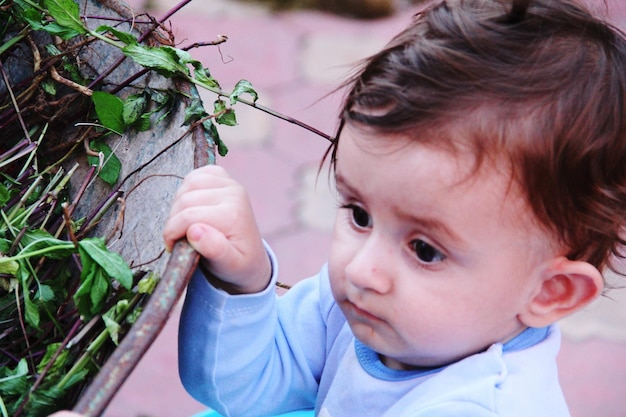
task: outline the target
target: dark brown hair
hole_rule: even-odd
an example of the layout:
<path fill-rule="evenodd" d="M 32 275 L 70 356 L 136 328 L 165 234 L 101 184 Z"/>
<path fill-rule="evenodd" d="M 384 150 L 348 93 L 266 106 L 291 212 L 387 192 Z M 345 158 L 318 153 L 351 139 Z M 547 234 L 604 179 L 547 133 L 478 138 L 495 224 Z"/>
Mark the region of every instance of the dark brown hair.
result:
<path fill-rule="evenodd" d="M 592 15 L 581 6 L 567 0 L 458 0 L 440 2 L 414 17 L 413 23 L 390 42 L 382 51 L 367 59 L 347 83 L 348 91 L 341 115 L 337 138 L 329 151 L 335 164 L 337 139 L 345 123 L 385 133 L 387 137 L 397 134 L 419 141 L 444 141 L 446 146 L 454 145 L 456 137 L 452 132 L 463 132 L 478 160 L 489 158 L 508 161 L 515 179 L 521 186 L 538 221 L 550 230 L 569 251 L 568 258 L 588 261 L 601 270 L 608 266 L 619 273 L 615 260 L 624 257 L 626 225 L 626 40 L 619 30 Z"/>

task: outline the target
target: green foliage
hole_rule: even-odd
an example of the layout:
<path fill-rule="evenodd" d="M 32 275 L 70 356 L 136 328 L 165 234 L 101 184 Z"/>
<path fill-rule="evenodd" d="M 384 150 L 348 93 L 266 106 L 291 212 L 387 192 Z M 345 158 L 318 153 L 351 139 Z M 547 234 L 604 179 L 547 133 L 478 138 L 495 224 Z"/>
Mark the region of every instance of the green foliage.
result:
<path fill-rule="evenodd" d="M 90 143 L 90 149 L 99 153 L 98 157 L 91 155 L 88 156 L 88 161 L 90 165 L 99 167 L 98 175 L 102 180 L 111 185 L 115 184 L 119 178 L 122 166 L 119 160 L 108 145 L 101 141 L 96 140 Z"/>
<path fill-rule="evenodd" d="M 75 31 L 80 34 L 86 34 L 87 30 L 80 18 L 78 4 L 72 0 L 44 0 L 44 6 L 59 26 Z"/>
<path fill-rule="evenodd" d="M 146 112 L 149 102 L 149 96 L 144 92 L 138 94 L 134 94 L 130 96 L 125 100 L 123 104 L 122 115 L 122 120 L 126 126 L 133 126 L 138 122 L 142 120 L 142 115 Z"/>
<path fill-rule="evenodd" d="M 110 292 L 112 280 L 116 280 L 125 288 L 129 290 L 132 285 L 133 277 L 132 272 L 121 256 L 108 250 L 105 245 L 103 240 L 99 238 L 88 238 L 80 240 L 78 249 L 82 264 L 81 283 L 74 297 L 79 309 L 79 313 L 84 316 L 89 317 L 102 310 L 105 301 Z"/>
<path fill-rule="evenodd" d="M 214 109 L 215 119 L 218 123 L 226 125 L 233 126 L 237 124 L 235 114 L 232 108 L 227 107 L 226 103 L 222 100 L 216 100 L 214 104 Z"/>
<path fill-rule="evenodd" d="M 239 99 L 242 94 L 249 94 L 253 98 L 253 102 L 256 102 L 258 98 L 258 94 L 254 89 L 249 81 L 245 80 L 240 80 L 235 86 L 233 90 L 229 96 L 230 101 L 233 106 Z"/>
<path fill-rule="evenodd" d="M 129 33 L 118 30 L 110 26 L 106 25 L 100 25 L 96 30 L 97 33 L 104 32 L 102 33 L 108 32 L 112 34 L 116 37 L 122 42 L 128 45 L 134 44 L 138 44 L 137 38 L 133 35 Z"/>
<path fill-rule="evenodd" d="M 73 172 L 65 172 L 60 161 L 50 161 L 50 154 L 43 157 L 38 149 L 47 128 L 28 126 L 30 136 L 40 135 L 38 141 L 27 138 L 34 148 L 19 149 L 13 154 L 2 152 L 0 158 L 0 318 L 3 343 L 12 348 L 0 361 L 0 415 L 46 416 L 62 407 L 69 407 L 81 384 L 97 373 L 99 362 L 118 343 L 141 312 L 142 303 L 154 289 L 159 278 L 153 274 L 136 276 L 121 256 L 107 248 L 104 239 L 87 235 L 94 222 L 90 220 L 70 218 L 76 202 L 70 201 L 67 186 Z M 43 66 L 37 71 L 38 97 L 58 101 L 72 83 L 84 88 L 91 82 L 72 48 L 84 47 L 99 50 L 98 41 L 114 47 L 146 69 L 170 78 L 177 78 L 215 93 L 216 99 L 208 112 L 198 98 L 192 99 L 186 110 L 184 124 L 194 128 L 200 127 L 210 134 L 222 156 L 228 151 L 219 136 L 216 124 L 231 126 L 238 124 L 233 106 L 247 94 L 255 102 L 258 96 L 248 81 L 239 81 L 231 93 L 224 92 L 209 70 L 186 51 L 169 46 L 147 46 L 140 43 L 135 35 L 121 31 L 117 25 L 103 25 L 94 30 L 86 26 L 81 15 L 80 3 L 74 0 L 0 0 L 0 32 L 3 36 L 0 52 L 2 60 L 17 47 L 23 47 L 26 39 L 34 39 L 32 32 L 43 32 L 66 41 L 39 45 Z M 179 91 L 136 87 L 129 82 L 119 86 L 121 93 L 103 91 L 111 86 L 90 86 L 85 95 L 91 94 L 92 107 L 82 117 L 92 129 L 84 141 L 97 155 L 88 155 L 88 162 L 98 167 L 97 174 L 102 181 L 111 185 L 119 183 L 122 167 L 110 139 L 131 129 L 142 131 L 166 119 L 185 95 Z M 60 83 L 46 71 L 54 69 L 71 83 Z M 2 142 L 13 146 L 12 138 L 4 138 Z M 80 152 L 84 147 L 78 141 L 76 147 Z M 23 167 L 14 167 L 20 160 Z"/>
<path fill-rule="evenodd" d="M 185 110 L 184 124 L 188 125 L 200 123 L 217 144 L 219 155 L 224 157 L 227 153 L 228 149 L 221 139 L 213 121 L 212 123 L 211 117 L 205 110 L 200 100 L 195 98 L 190 105 Z"/>
<path fill-rule="evenodd" d="M 59 409 L 71 407 L 69 394 L 73 387 L 98 371 L 95 359 L 106 344 L 117 344 L 126 330 L 141 311 L 137 304 L 155 287 L 143 282 L 141 291 L 133 288 L 137 280 L 130 268 L 119 254 L 109 250 L 101 238 L 83 238 L 75 242 L 58 238 L 42 227 L 33 226 L 33 217 L 43 209 L 49 210 L 48 216 L 58 216 L 49 204 L 52 199 L 58 198 L 70 178 L 66 175 L 47 176 L 36 172 L 23 183 L 6 175 L 1 187 L 8 198 L 0 211 L 0 316 L 4 348 L 9 355 L 5 355 L 0 363 L 0 409 L 3 415 L 13 415 L 22 407 L 21 415 L 32 417 L 46 416 Z M 71 343 L 62 343 L 68 330 L 63 327 L 63 317 L 73 317 L 74 323 L 87 322 L 93 317 L 104 316 L 101 326 L 79 337 L 75 335 Z M 18 203 L 10 197 L 22 195 Z M 10 361 L 11 356 L 20 358 L 18 362 Z M 80 273 L 71 267 L 76 263 Z"/>
<path fill-rule="evenodd" d="M 200 87 L 216 93 L 218 97 L 214 103 L 214 114 L 210 115 L 205 111 L 197 118 L 190 118 L 189 121 L 197 121 L 201 118 L 213 117 L 216 123 L 231 126 L 236 125 L 235 113 L 231 106 L 237 102 L 242 94 L 249 94 L 255 103 L 258 95 L 248 80 L 240 80 L 230 94 L 223 93 L 219 84 L 211 75 L 209 69 L 204 67 L 201 62 L 194 60 L 187 51 L 165 45 L 157 47 L 140 44 L 135 36 L 107 25 L 100 26 L 94 31 L 88 29 L 80 18 L 78 6 L 73 0 L 44 0 L 44 5 L 53 21 L 44 18 L 42 13 L 29 7 L 26 13 L 29 24 L 36 30 L 44 30 L 52 34 L 63 35 L 65 39 L 72 34 L 89 35 L 118 48 L 128 57 L 132 59 L 138 64 L 169 78 L 176 77 L 182 78 Z M 128 128 L 134 128 L 141 131 L 149 129 L 149 97 L 142 93 L 129 96 L 125 101 L 116 96 L 103 92 L 94 92 L 92 97 L 98 118 L 101 124 L 111 131 L 121 134 Z M 227 148 L 220 138 L 213 122 L 199 123 L 215 141 L 220 155 L 224 156 L 227 152 Z M 227 106 L 220 96 L 229 97 L 230 106 Z M 107 33 L 114 36 L 117 41 L 105 36 Z M 104 175 L 110 181 L 113 175 Z M 199 105 L 195 102 L 192 106 Z"/>
<path fill-rule="evenodd" d="M 122 116 L 124 105 L 124 101 L 115 95 L 99 91 L 93 91 L 92 100 L 94 104 L 96 113 L 100 122 L 102 125 L 120 135 L 124 132 L 126 126 Z"/>
<path fill-rule="evenodd" d="M 153 47 L 145 46 L 138 44 L 131 44 L 122 48 L 122 52 L 127 56 L 131 58 L 137 63 L 147 68 L 151 69 L 164 76 L 170 78 L 178 75 L 186 77 L 190 75 L 189 69 L 186 65 L 192 61 L 191 55 L 187 52 L 169 46 Z"/>
<path fill-rule="evenodd" d="M 3 396 L 12 395 L 20 395 L 28 389 L 28 375 L 29 377 L 28 365 L 25 359 L 21 359 L 17 365 L 12 369 L 7 366 L 0 368 L 0 383 L 2 394 Z"/>

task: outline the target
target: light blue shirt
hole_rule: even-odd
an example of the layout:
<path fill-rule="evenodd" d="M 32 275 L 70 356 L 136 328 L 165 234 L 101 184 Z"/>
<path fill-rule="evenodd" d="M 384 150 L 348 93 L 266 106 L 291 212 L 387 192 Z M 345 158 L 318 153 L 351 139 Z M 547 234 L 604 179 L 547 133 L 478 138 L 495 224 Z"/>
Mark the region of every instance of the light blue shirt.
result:
<path fill-rule="evenodd" d="M 211 286 L 198 270 L 188 287 L 179 330 L 179 371 L 184 386 L 194 398 L 228 417 L 266 416 L 299 409 L 314 408 L 320 417 L 496 417 L 570 417 L 558 381 L 556 357 L 560 344 L 560 333 L 556 326 L 540 329 L 528 329 L 506 344 L 496 343 L 484 351 L 442 368 L 402 371 L 387 368 L 373 351 L 355 339 L 342 313 L 332 298 L 326 266 L 317 276 L 301 281 L 283 296 L 277 297 L 274 290 L 277 268 L 274 256 L 270 253 L 273 264 L 272 284 L 262 293 L 232 296 Z"/>

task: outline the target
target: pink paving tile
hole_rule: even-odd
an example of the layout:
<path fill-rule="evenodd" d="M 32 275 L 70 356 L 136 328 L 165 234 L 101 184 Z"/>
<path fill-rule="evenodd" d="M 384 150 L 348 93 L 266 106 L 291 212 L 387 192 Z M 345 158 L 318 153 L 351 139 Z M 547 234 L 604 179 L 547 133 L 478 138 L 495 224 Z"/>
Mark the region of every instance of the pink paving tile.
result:
<path fill-rule="evenodd" d="M 273 107 L 279 111 L 314 127 L 328 135 L 333 136 L 337 127 L 339 119 L 339 109 L 343 98 L 342 91 L 332 92 L 340 85 L 328 84 L 316 84 L 300 82 L 286 89 L 272 89 L 272 95 Z M 280 123 L 276 125 L 275 138 L 275 146 L 280 149 L 296 158 L 303 154 L 301 146 L 312 146 L 311 152 L 316 152 L 327 147 L 327 141 L 298 127 Z"/>
<path fill-rule="evenodd" d="M 268 240 L 277 257 L 279 268 L 279 281 L 292 285 L 303 279 L 317 274 L 328 258 L 328 251 L 330 247 L 330 233 L 301 229 L 297 229 L 287 234 L 273 236 Z"/>
<path fill-rule="evenodd" d="M 271 152 L 261 152 L 257 150 L 239 149 L 237 154 L 220 160 L 219 164 L 225 167 L 233 177 L 246 187 L 249 195 L 262 233 L 266 234 L 282 228 L 290 223 L 290 218 L 294 208 L 294 203 L 289 195 L 289 189 L 294 186 L 294 178 L 290 175 L 291 167 L 288 161 Z"/>
<path fill-rule="evenodd" d="M 616 343 L 600 340 L 590 340 L 585 342 L 575 343 L 564 339 L 558 359 L 561 383 L 573 417 L 626 417 L 626 398 L 624 394 L 626 390 L 626 343 Z"/>
<path fill-rule="evenodd" d="M 220 34 L 228 35 L 228 41 L 218 47 L 212 46 L 201 47 L 190 51 L 194 58 L 204 63 L 226 90 L 242 78 L 251 80 L 260 87 L 265 87 L 296 78 L 296 61 L 292 58 L 297 55 L 297 39 L 287 32 L 281 22 L 280 16 L 272 17 L 272 24 L 268 24 L 268 19 L 259 20 L 250 18 L 234 19 L 212 19 L 205 16 L 194 16 L 184 15 L 176 18 L 174 31 L 177 42 L 181 42 L 183 46 L 202 41 L 212 41 Z"/>

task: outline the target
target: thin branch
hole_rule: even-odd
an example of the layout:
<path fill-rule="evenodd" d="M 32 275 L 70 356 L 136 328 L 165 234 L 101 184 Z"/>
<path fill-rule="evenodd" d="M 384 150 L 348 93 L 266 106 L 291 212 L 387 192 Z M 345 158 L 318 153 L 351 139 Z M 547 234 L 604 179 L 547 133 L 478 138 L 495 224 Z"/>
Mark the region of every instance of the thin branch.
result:
<path fill-rule="evenodd" d="M 50 69 L 51 76 L 54 80 L 75 90 L 86 96 L 92 96 L 93 92 L 91 89 L 75 82 L 65 78 L 60 75 L 53 65 Z"/>

